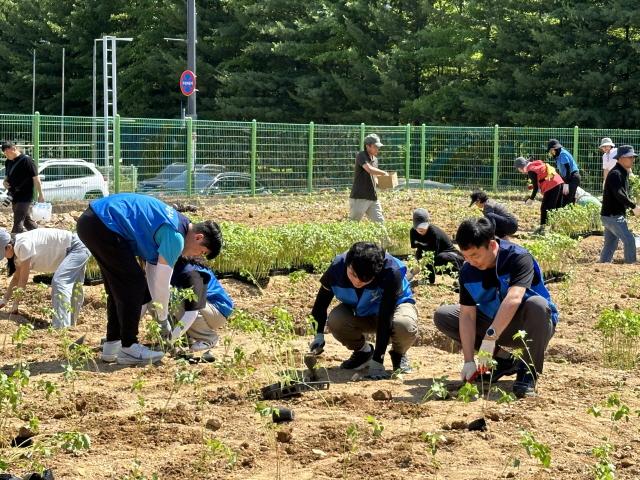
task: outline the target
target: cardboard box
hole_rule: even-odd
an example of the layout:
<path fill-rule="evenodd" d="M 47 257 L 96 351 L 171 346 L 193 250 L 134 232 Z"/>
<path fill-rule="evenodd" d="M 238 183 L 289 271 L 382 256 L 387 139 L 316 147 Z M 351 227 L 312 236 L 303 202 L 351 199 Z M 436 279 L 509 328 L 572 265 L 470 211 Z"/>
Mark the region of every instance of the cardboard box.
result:
<path fill-rule="evenodd" d="M 387 176 L 377 176 L 376 178 L 378 182 L 378 189 L 392 189 L 398 185 L 398 179 L 397 172 L 387 172 L 390 174 Z"/>

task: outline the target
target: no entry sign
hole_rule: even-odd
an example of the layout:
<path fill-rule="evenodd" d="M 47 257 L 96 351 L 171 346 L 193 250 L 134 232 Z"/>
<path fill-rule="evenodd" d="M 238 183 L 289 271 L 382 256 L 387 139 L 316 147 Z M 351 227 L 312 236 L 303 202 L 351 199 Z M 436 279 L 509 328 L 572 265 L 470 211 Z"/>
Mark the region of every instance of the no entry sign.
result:
<path fill-rule="evenodd" d="M 183 95 L 188 96 L 192 95 L 195 91 L 196 87 L 196 78 L 195 73 L 189 70 L 185 70 L 181 75 L 179 85 L 180 83 L 180 89 Z"/>

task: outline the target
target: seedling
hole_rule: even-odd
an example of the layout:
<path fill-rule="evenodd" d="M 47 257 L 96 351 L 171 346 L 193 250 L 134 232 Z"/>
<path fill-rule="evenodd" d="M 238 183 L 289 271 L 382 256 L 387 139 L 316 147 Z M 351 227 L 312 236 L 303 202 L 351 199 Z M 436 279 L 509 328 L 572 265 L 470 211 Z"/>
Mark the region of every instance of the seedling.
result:
<path fill-rule="evenodd" d="M 550 467 L 552 458 L 550 448 L 546 445 L 537 441 L 533 435 L 527 431 L 520 431 L 521 439 L 521 444 L 530 458 L 535 458 L 546 468 Z"/>
<path fill-rule="evenodd" d="M 457 399 L 464 402 L 464 403 L 468 403 L 472 401 L 472 400 L 476 400 L 479 396 L 479 391 L 476 385 L 468 382 L 465 382 L 463 386 L 458 390 Z"/>
<path fill-rule="evenodd" d="M 602 335 L 602 348 L 604 365 L 608 367 L 629 370 L 635 367 L 640 350 L 640 314 L 628 309 L 606 309 L 602 311 L 599 320 L 595 327 Z"/>
<path fill-rule="evenodd" d="M 373 438 L 377 438 L 381 437 L 385 427 L 384 426 L 376 417 L 370 415 L 366 417 L 366 419 L 367 423 L 371 426 L 372 430 Z"/>
<path fill-rule="evenodd" d="M 199 372 L 191 369 L 188 362 L 182 358 L 177 361 L 177 368 L 174 374 L 174 380 L 173 384 L 162 411 L 161 420 L 162 420 L 173 396 L 178 393 L 182 386 L 187 385 L 195 385 L 199 377 Z"/>
<path fill-rule="evenodd" d="M 206 438 L 205 440 L 204 458 L 221 458 L 225 460 L 226 466 L 229 469 L 233 469 L 237 461 L 237 452 L 222 441 L 215 438 Z"/>
<path fill-rule="evenodd" d="M 425 402 L 433 398 L 437 400 L 446 400 L 449 396 L 449 392 L 446 386 L 447 378 L 448 377 L 444 376 L 437 379 L 433 379 L 433 381 L 431 385 L 423 397 L 421 402 Z"/>
<path fill-rule="evenodd" d="M 347 471 L 352 455 L 355 454 L 358 448 L 358 443 L 360 436 L 360 432 L 357 425 L 353 423 L 348 426 L 346 430 L 345 447 L 345 457 L 343 460 L 343 478 L 348 478 Z"/>
<path fill-rule="evenodd" d="M 507 404 L 515 401 L 517 399 L 516 398 L 514 394 L 510 392 L 506 392 L 506 391 L 496 386 L 494 386 L 491 390 L 499 395 L 499 399 L 498 397 L 497 402 L 499 404 Z"/>
<path fill-rule="evenodd" d="M 434 467 L 439 468 L 439 463 L 435 458 L 439 448 L 439 444 L 446 442 L 446 437 L 440 433 L 436 432 L 423 432 L 420 437 L 427 445 L 427 449 L 431 454 Z"/>

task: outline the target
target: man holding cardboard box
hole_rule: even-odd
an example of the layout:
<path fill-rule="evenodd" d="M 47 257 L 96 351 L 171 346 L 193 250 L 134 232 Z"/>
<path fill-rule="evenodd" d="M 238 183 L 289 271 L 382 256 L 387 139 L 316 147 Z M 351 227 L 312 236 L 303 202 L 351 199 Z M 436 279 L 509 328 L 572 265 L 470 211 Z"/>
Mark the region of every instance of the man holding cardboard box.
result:
<path fill-rule="evenodd" d="M 388 176 L 388 172 L 378 168 L 378 161 L 377 156 L 379 148 L 383 146 L 378 135 L 374 134 L 368 134 L 364 140 L 364 150 L 358 153 L 355 163 L 354 180 L 349 200 L 350 208 L 350 220 L 359 221 L 366 215 L 371 221 L 383 223 L 384 221 L 381 205 L 377 197 L 375 186 L 375 177 Z"/>

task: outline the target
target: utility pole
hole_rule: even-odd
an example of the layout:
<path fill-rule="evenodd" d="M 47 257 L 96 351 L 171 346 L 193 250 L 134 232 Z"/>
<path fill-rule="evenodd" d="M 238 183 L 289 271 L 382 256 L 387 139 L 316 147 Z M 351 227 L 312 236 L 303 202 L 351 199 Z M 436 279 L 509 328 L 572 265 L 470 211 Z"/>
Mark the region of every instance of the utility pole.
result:
<path fill-rule="evenodd" d="M 33 55 L 32 76 L 32 115 L 36 114 L 35 113 L 35 103 L 36 81 L 36 51 L 34 47 L 33 51 Z"/>
<path fill-rule="evenodd" d="M 197 78 L 196 69 L 196 40 L 197 42 L 196 15 L 195 0 L 187 0 L 187 60 L 188 64 L 187 68 L 193 72 Z M 188 97 L 188 116 L 197 120 L 196 103 L 197 87 L 193 94 Z"/>

